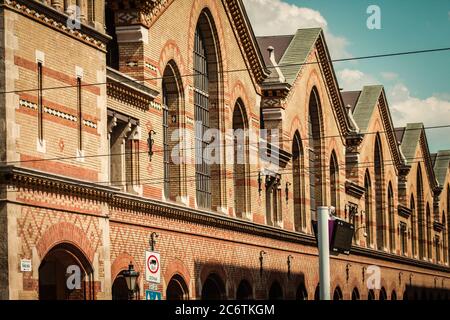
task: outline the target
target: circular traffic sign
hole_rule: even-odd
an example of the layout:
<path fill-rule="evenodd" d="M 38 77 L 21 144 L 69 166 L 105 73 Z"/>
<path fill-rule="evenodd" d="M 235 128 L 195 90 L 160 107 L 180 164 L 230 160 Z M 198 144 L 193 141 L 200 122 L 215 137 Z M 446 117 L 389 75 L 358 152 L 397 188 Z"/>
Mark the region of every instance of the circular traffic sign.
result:
<path fill-rule="evenodd" d="M 159 268 L 159 261 L 155 255 L 150 255 L 147 260 L 147 267 L 149 271 L 153 274 L 155 274 L 158 272 Z"/>

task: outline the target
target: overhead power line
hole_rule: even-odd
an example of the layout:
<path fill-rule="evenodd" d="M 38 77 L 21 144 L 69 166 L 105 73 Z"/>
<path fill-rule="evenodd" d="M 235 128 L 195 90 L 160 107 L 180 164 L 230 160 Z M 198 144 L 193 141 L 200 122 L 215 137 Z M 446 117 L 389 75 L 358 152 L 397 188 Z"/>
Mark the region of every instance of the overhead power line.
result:
<path fill-rule="evenodd" d="M 437 52 L 450 51 L 450 47 L 441 47 L 443 48 L 438 48 L 418 50 L 397 52 L 387 53 L 345 58 L 326 60 L 325 62 L 331 62 L 329 63 L 363 60 L 409 55 L 428 53 Z M 27 92 L 57 90 L 79 87 L 76 85 L 65 85 L 63 86 L 46 87 L 41 89 L 37 88 L 16 90 L 6 91 L 0 92 L 0 94 L 25 93 Z M 176 75 L 163 77 L 152 77 L 139 80 L 132 79 L 119 81 L 114 81 L 117 83 L 141 83 L 147 81 L 158 80 L 182 77 L 191 77 L 200 75 L 200 73 L 194 73 L 190 74 L 186 74 L 177 76 Z M 323 62 L 316 62 L 291 63 L 289 64 L 281 64 L 276 67 L 272 66 L 266 66 L 267 69 L 273 69 L 279 67 L 302 66 L 304 65 L 319 64 Z M 223 74 L 229 73 L 249 71 L 249 68 L 241 68 L 239 69 L 233 69 L 218 71 Z M 107 82 L 97 82 L 95 83 L 82 83 L 80 87 L 107 85 Z"/>
<path fill-rule="evenodd" d="M 54 161 L 75 160 L 81 158 L 76 156 L 70 156 L 68 157 L 60 157 L 37 159 L 21 160 L 5 162 L 6 161 L 0 162 L 0 165 L 11 165 L 23 163 L 31 163 L 49 161 Z M 401 129 L 405 131 L 426 130 L 441 129 L 446 128 L 450 128 L 450 123 L 445 125 L 432 126 L 417 128 L 407 128 Z M 81 157 L 85 159 L 101 157 L 117 156 L 121 155 L 130 154 L 129 152 L 125 152 L 121 153 L 93 154 Z M 392 130 L 376 131 L 361 133 L 359 133 L 363 135 L 384 134 L 392 132 L 395 134 L 396 129 Z M 318 138 L 320 140 L 325 139 L 345 137 L 342 135 L 329 135 Z M 217 147 L 221 148 L 228 147 L 234 147 L 234 142 L 229 144 L 221 144 Z M 196 150 L 196 147 L 191 147 L 187 148 L 178 148 L 178 150 L 183 151 Z M 161 148 L 157 150 L 153 150 L 153 153 L 163 153 L 168 150 Z M 301 138 L 300 136 L 299 140 L 304 141 L 306 140 L 313 141 L 319 140 L 312 138 Z M 293 139 L 278 140 L 279 143 L 288 142 L 292 142 L 295 140 Z M 258 142 L 245 144 L 249 146 L 262 144 L 259 140 Z M 138 152 L 133 152 L 133 154 L 147 154 L 149 151 L 140 151 Z"/>

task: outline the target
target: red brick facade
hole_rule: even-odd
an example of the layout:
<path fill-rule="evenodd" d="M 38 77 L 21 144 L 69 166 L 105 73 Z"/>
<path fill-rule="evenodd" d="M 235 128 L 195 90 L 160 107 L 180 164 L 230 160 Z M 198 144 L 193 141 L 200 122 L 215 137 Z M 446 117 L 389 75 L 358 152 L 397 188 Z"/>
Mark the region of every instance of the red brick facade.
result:
<path fill-rule="evenodd" d="M 401 139 L 396 135 L 383 88 L 363 88 L 360 99 L 366 94 L 374 99 L 363 131 L 352 127 L 352 117 L 360 125 L 357 113 L 348 113 L 330 62 L 323 34 L 320 30 L 304 60 L 309 63 L 299 69 L 289 85 L 269 83 L 276 70 L 267 65 L 267 48 L 260 48 L 248 22 L 241 0 L 207 0 L 137 1 L 118 6 L 116 0 L 107 1 L 107 11 L 113 14 L 115 35 L 108 31 L 117 47 L 118 71 L 111 67 L 108 56 L 113 53 L 102 25 L 112 26 L 102 1 L 84 1 L 81 29 L 68 29 L 63 1 L 39 1 L 7 0 L 0 14 L 0 46 L 4 54 L 1 65 L 0 90 L 10 93 L 0 95 L 0 154 L 2 183 L 0 187 L 0 299 L 36 299 L 47 297 L 47 290 L 56 292 L 56 298 L 114 299 L 118 279 L 130 263 L 140 272 L 138 297 L 143 300 L 149 285 L 145 280 L 144 259 L 151 233 L 157 232 L 156 249 L 161 255 L 161 282 L 158 286 L 164 298 L 171 297 L 174 278 L 183 285 L 185 298 L 198 299 L 219 292 L 219 299 L 240 298 L 243 280 L 251 287 L 245 296 L 255 298 L 314 299 L 319 280 L 317 249 L 310 221 L 313 199 L 320 195 L 320 205 L 336 206 L 336 216 L 354 223 L 357 231 L 351 255 L 332 257 L 331 262 L 331 290 L 350 300 L 356 289 L 361 299 L 368 299 L 368 266 L 380 267 L 380 287 L 375 290 L 377 300 L 383 287 L 388 299 L 449 298 L 450 282 L 448 231 L 450 199 L 450 170 L 444 154 L 430 155 L 423 127 L 407 129 Z M 235 126 L 235 106 L 241 103 L 245 128 L 258 132 L 263 128 L 280 131 L 281 147 L 288 159 L 279 173 L 277 209 L 269 214 L 266 204 L 270 199 L 261 161 L 245 164 L 246 176 L 240 180 L 244 193 L 234 192 L 236 168 L 230 162 L 212 167 L 212 208 L 204 209 L 198 205 L 195 164 L 189 163 L 178 166 L 168 182 L 174 195 L 167 198 L 164 191 L 163 88 L 168 80 L 163 77 L 168 66 L 174 70 L 176 92 L 168 91 L 176 106 L 169 110 L 169 130 L 180 128 L 195 138 L 195 96 L 198 91 L 193 77 L 196 28 L 204 28 L 207 51 L 216 53 L 208 62 L 216 72 L 218 85 L 210 90 L 211 121 L 222 134 L 219 144 L 234 144 L 227 131 Z M 82 267 L 85 277 L 83 290 L 69 292 L 45 276 L 47 269 L 59 262 L 66 266 L 74 263 Z M 300 182 L 296 182 L 293 161 L 293 140 L 297 135 L 302 149 L 298 158 Z M 187 159 L 195 159 L 194 142 L 184 137 L 181 152 Z M 120 153 L 113 152 L 113 140 L 119 127 L 127 138 L 116 146 Z M 317 117 L 318 143 L 310 140 L 312 118 Z M 23 259 L 32 261 L 32 272 L 20 271 Z M 43 89 L 39 91 L 38 65 L 42 67 Z M 39 138 L 39 112 L 42 116 L 43 140 Z M 376 149 L 381 155 L 382 169 L 376 166 Z M 239 212 L 236 203 L 245 202 L 244 212 Z M 151 132 L 154 143 L 151 151 L 147 142 Z M 293 190 L 295 182 L 299 184 L 299 199 Z M 336 163 L 336 173 L 329 169 L 333 158 Z M 350 208 L 357 208 L 353 221 L 350 216 Z M 370 175 L 371 186 L 365 190 L 365 182 Z M 274 282 L 281 286 L 281 294 L 275 290 Z M 313 191 L 311 179 L 319 179 Z M 408 161 L 409 156 L 421 161 Z"/>

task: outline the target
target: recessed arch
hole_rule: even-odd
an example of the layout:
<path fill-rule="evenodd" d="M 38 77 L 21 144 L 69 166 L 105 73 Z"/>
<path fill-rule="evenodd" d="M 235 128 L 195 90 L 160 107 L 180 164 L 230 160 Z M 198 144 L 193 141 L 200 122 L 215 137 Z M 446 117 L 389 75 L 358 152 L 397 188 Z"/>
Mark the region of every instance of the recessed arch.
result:
<path fill-rule="evenodd" d="M 341 288 L 338 286 L 337 286 L 334 291 L 333 296 L 333 300 L 343 300 L 343 294 Z"/>
<path fill-rule="evenodd" d="M 431 233 L 432 229 L 431 220 L 431 211 L 429 203 L 427 201 L 426 206 L 426 220 L 425 224 L 426 232 L 426 238 L 425 243 L 426 241 L 427 259 L 431 259 L 433 255 L 432 250 L 433 241 Z"/>
<path fill-rule="evenodd" d="M 94 300 L 96 295 L 95 289 L 93 269 L 88 259 L 78 248 L 71 244 L 63 242 L 56 245 L 47 252 L 40 264 L 38 272 L 39 277 L 38 282 L 40 300 Z M 72 277 L 73 281 L 67 277 L 68 273 Z"/>
<path fill-rule="evenodd" d="M 269 300 L 282 300 L 284 296 L 283 294 L 283 290 L 281 286 L 278 281 L 274 281 L 271 286 L 269 290 Z"/>
<path fill-rule="evenodd" d="M 248 132 L 248 118 L 243 101 L 239 98 L 236 102 L 233 113 L 232 127 L 233 129 L 233 153 L 234 157 L 233 159 L 234 173 L 233 177 L 234 185 L 234 207 L 236 215 L 241 218 L 246 217 L 246 215 L 250 210 L 250 203 L 249 168 L 249 155 Z"/>
<path fill-rule="evenodd" d="M 411 243 L 412 255 L 414 258 L 417 254 L 417 213 L 414 195 L 412 194 L 411 193 L 410 200 L 411 218 L 410 218 L 411 238 Z"/>
<path fill-rule="evenodd" d="M 183 86 L 179 70 L 174 60 L 170 60 L 167 64 L 164 70 L 162 82 L 163 127 L 163 151 L 164 173 L 164 194 L 165 198 L 174 201 L 182 195 L 182 170 L 179 158 L 174 158 L 182 155 L 172 152 L 175 148 L 180 145 L 180 135 L 174 134 L 180 128 L 181 112 L 180 114 L 181 107 L 184 103 L 184 99 Z"/>
<path fill-rule="evenodd" d="M 306 229 L 306 214 L 304 206 L 305 192 L 305 187 L 304 180 L 305 182 L 304 171 L 304 156 L 302 142 L 300 135 L 297 130 L 294 135 L 292 146 L 292 168 L 293 196 L 294 223 L 296 231 L 300 231 Z"/>
<path fill-rule="evenodd" d="M 391 251 L 395 252 L 396 246 L 396 239 L 395 234 L 396 236 L 395 219 L 394 194 L 392 184 L 393 183 L 389 182 L 388 187 L 388 192 L 387 190 L 388 197 L 387 201 L 388 209 L 389 227 L 388 225 L 389 235 L 389 243 Z"/>
<path fill-rule="evenodd" d="M 322 153 L 322 137 L 323 133 L 321 109 L 321 104 L 317 88 L 314 86 L 311 91 L 309 99 L 308 116 L 308 123 L 309 159 L 308 165 L 309 169 L 310 201 L 310 207 L 311 215 L 314 216 L 318 206 L 323 205 L 322 183 L 323 179 Z"/>
<path fill-rule="evenodd" d="M 337 158 L 335 150 L 331 152 L 329 168 L 330 172 L 329 171 L 330 177 L 330 205 L 336 208 L 336 212 L 338 212 L 339 206 L 339 167 Z"/>
<path fill-rule="evenodd" d="M 383 286 L 380 290 L 379 295 L 379 300 L 387 300 L 387 295 L 386 290 Z"/>
<path fill-rule="evenodd" d="M 417 197 L 417 213 L 418 217 L 417 222 L 418 236 L 419 258 L 422 259 L 425 257 L 425 228 L 424 205 L 423 181 L 422 175 L 421 164 L 418 162 L 416 179 Z"/>
<path fill-rule="evenodd" d="M 373 240 L 372 229 L 373 222 L 372 211 L 372 185 L 369 171 L 370 170 L 366 169 L 364 182 L 365 192 L 365 221 L 366 239 L 366 243 L 368 247 L 372 244 Z"/>
<path fill-rule="evenodd" d="M 195 31 L 193 54 L 194 84 L 194 103 L 196 166 L 196 202 L 198 207 L 208 209 L 216 209 L 221 206 L 221 200 L 222 186 L 220 170 L 221 170 L 220 164 L 209 158 L 213 157 L 217 159 L 219 155 L 214 152 L 214 148 L 206 149 L 212 143 L 220 146 L 220 137 L 217 131 L 213 132 L 208 129 L 220 129 L 222 126 L 223 116 L 221 107 L 223 103 L 221 96 L 223 91 L 222 71 L 220 47 L 218 40 L 217 32 L 212 15 L 209 9 L 205 8 L 200 14 Z M 211 179 L 212 175 L 216 178 Z"/>
<path fill-rule="evenodd" d="M 382 250 L 386 248 L 386 235 L 385 228 L 386 224 L 384 210 L 384 190 L 383 183 L 384 179 L 383 160 L 383 153 L 380 135 L 378 132 L 375 139 L 374 154 L 374 160 L 375 182 L 375 186 L 376 222 L 376 242 L 378 250 Z"/>
<path fill-rule="evenodd" d="M 308 300 L 308 293 L 306 288 L 304 284 L 302 283 L 297 287 L 296 294 L 296 300 Z"/>
<path fill-rule="evenodd" d="M 203 284 L 202 286 L 201 295 L 202 300 L 222 300 L 226 299 L 226 292 L 225 285 L 223 281 L 218 274 L 214 273 L 211 273 L 206 279 Z"/>
<path fill-rule="evenodd" d="M 358 288 L 355 287 L 352 291 L 352 300 L 360 300 L 360 296 Z"/>
<path fill-rule="evenodd" d="M 391 300 L 397 300 L 397 294 L 395 290 L 394 289 L 391 293 Z"/>
<path fill-rule="evenodd" d="M 368 292 L 368 299 L 366 300 L 375 300 L 375 293 L 373 289 L 370 289 Z"/>
<path fill-rule="evenodd" d="M 253 300 L 253 290 L 251 285 L 247 280 L 243 279 L 244 280 L 241 280 L 236 291 L 236 300 Z"/>
<path fill-rule="evenodd" d="M 166 299 L 169 300 L 188 300 L 189 298 L 189 290 L 185 280 L 181 275 L 177 274 L 173 275 L 168 284 L 166 290 Z"/>

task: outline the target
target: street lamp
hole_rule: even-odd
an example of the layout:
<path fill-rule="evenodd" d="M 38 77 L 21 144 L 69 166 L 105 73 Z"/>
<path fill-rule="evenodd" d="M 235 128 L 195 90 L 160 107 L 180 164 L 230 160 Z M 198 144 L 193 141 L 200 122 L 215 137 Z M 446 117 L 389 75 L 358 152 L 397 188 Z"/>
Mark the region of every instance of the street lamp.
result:
<path fill-rule="evenodd" d="M 132 265 L 131 261 L 128 267 L 128 270 L 123 271 L 123 278 L 124 276 L 129 292 L 131 300 L 132 298 L 133 300 L 136 285 L 136 281 L 139 276 L 139 272 L 135 271 L 134 268 L 133 263 Z"/>

